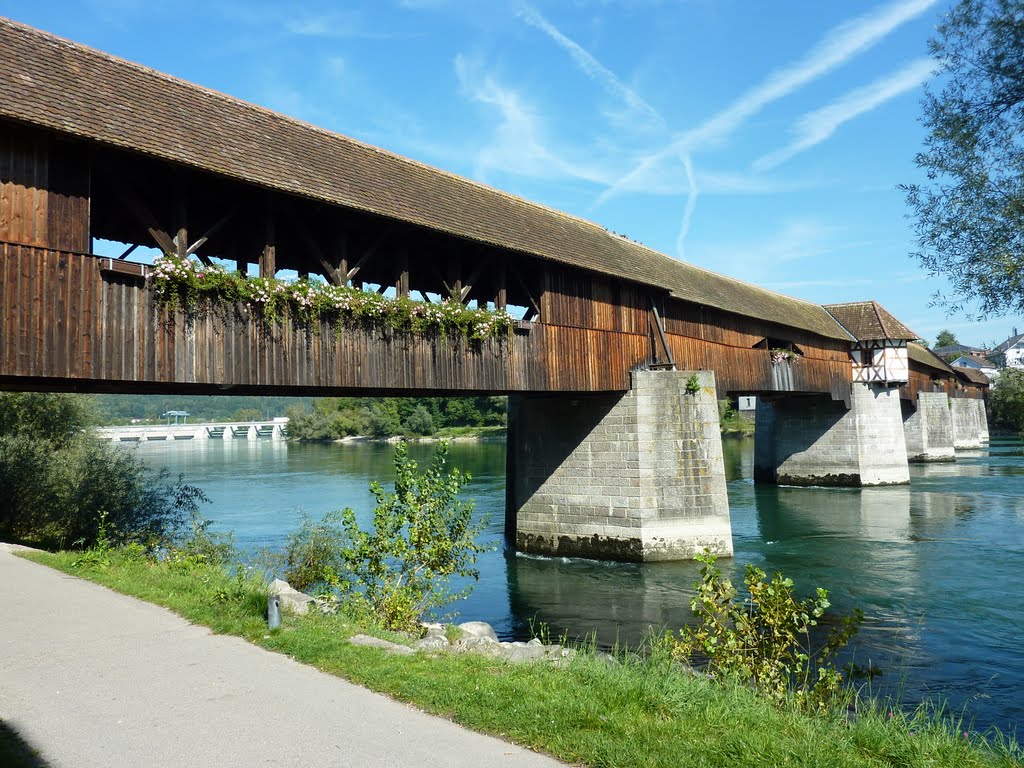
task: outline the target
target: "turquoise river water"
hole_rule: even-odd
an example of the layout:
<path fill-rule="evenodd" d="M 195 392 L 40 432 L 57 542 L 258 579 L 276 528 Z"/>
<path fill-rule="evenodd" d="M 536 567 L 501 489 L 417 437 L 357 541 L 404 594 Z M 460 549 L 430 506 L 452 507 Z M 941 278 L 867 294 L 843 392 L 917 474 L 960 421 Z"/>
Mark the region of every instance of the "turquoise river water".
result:
<path fill-rule="evenodd" d="M 873 489 L 802 489 L 753 486 L 752 441 L 726 440 L 725 449 L 736 558 L 719 562 L 740 582 L 744 563 L 789 575 L 800 588 L 827 587 L 836 611 L 865 610 L 866 622 L 852 649 L 855 662 L 883 670 L 871 683 L 874 692 L 900 693 L 905 704 L 942 699 L 981 728 L 993 725 L 1005 731 L 1020 731 L 1024 720 L 1024 463 L 1019 442 L 994 440 L 988 450 L 960 453 L 955 464 L 911 466 L 911 486 Z M 490 516 L 486 537 L 496 548 L 480 560 L 480 580 L 470 598 L 456 606 L 461 618 L 491 622 L 505 639 L 528 636 L 531 622 L 546 622 L 554 633 L 580 637 L 596 633 L 599 644 L 636 643 L 650 627 L 679 627 L 690 619 L 689 603 L 698 570 L 694 563 L 624 564 L 517 555 L 502 547 L 505 451 L 503 442 L 460 443 L 451 446 L 451 462 L 474 475 L 466 494 L 475 499 L 478 513 Z M 314 517 L 348 505 L 367 515 L 373 501 L 366 487 L 373 478 L 386 483 L 392 475 L 391 447 L 364 441 L 331 446 L 239 441 L 183 442 L 142 444 L 135 450 L 152 465 L 167 467 L 203 488 L 212 501 L 203 511 L 217 529 L 233 530 L 242 547 L 279 549 L 303 510 Z M 409 451 L 418 460 L 427 461 L 433 446 L 415 443 Z"/>

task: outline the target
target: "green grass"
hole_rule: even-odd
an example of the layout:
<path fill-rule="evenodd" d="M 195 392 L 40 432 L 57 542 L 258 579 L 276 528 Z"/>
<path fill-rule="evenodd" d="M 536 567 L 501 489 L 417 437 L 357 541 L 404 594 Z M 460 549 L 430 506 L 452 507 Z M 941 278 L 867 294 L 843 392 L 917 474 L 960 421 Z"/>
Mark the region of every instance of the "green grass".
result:
<path fill-rule="evenodd" d="M 597 766 L 766 766 L 1021 766 L 1018 747 L 1001 739 L 963 738 L 960 724 L 925 712 L 910 716 L 879 711 L 861 711 L 852 720 L 841 714 L 813 717 L 774 707 L 747 689 L 722 685 L 682 672 L 673 665 L 649 660 L 611 666 L 592 655 L 582 652 L 569 666 L 515 665 L 472 655 L 394 657 L 376 649 L 348 645 L 347 638 L 363 629 L 341 616 L 286 616 L 280 630 L 268 631 L 263 618 L 265 587 L 256 578 L 235 578 L 207 565 L 179 571 L 114 552 L 107 567 L 74 567 L 77 553 L 31 554 L 33 560 L 169 608 L 192 622 L 234 635 L 453 720 L 475 730 L 498 735 L 569 762 Z"/>

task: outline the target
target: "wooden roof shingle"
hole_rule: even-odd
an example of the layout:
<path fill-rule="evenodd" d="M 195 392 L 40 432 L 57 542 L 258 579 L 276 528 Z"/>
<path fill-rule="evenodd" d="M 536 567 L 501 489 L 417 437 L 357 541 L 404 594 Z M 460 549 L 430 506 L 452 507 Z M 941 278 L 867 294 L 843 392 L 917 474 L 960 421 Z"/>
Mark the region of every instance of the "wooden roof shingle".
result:
<path fill-rule="evenodd" d="M 948 374 L 956 373 L 949 363 L 930 349 L 921 345 L 912 342 L 908 344 L 908 357 L 910 361 Z"/>
<path fill-rule="evenodd" d="M 875 301 L 860 301 L 825 305 L 825 309 L 855 338 L 862 341 L 887 339 L 902 340 L 914 340 L 920 338 L 916 333 L 912 331 Z"/>
<path fill-rule="evenodd" d="M 821 306 L 785 296 L 689 265 L 609 232 L 599 226 L 351 139 L 27 26 L 0 17 L 0 119 L 7 118 L 280 191 L 407 222 L 450 235 L 661 288 L 683 300 L 810 331 L 828 338 L 850 338 Z"/>
<path fill-rule="evenodd" d="M 989 378 L 979 370 L 967 367 L 959 366 L 953 366 L 953 370 L 961 377 L 974 384 L 982 386 L 989 386 L 990 382 Z"/>

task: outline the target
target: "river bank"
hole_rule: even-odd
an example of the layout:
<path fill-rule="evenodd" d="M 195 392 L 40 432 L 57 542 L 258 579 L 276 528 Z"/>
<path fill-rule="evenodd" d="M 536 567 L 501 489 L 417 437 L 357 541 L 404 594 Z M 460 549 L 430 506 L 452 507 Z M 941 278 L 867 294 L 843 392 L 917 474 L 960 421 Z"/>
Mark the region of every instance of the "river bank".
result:
<path fill-rule="evenodd" d="M 1020 653 L 1019 626 L 1024 620 L 1024 592 L 999 587 L 999 600 L 993 599 L 993 585 L 1013 584 L 1024 567 L 1024 504 L 1018 490 L 1024 471 L 1021 443 L 995 440 L 989 449 L 960 453 L 956 464 L 911 466 L 911 486 L 873 489 L 789 489 L 753 485 L 753 440 L 723 440 L 736 560 L 722 563 L 736 583 L 748 561 L 769 573 L 781 570 L 799 584 L 828 587 L 836 611 L 846 614 L 862 607 L 868 618 L 846 661 L 880 668 L 884 674 L 871 681 L 875 693 L 901 693 L 908 703 L 943 700 L 983 728 L 991 724 L 1007 732 L 1024 728 L 1024 656 Z M 628 564 L 527 556 L 504 549 L 505 443 L 484 441 L 451 444 L 450 463 L 473 474 L 464 496 L 475 499 L 477 515 L 489 520 L 482 540 L 497 547 L 479 559 L 481 575 L 470 598 L 457 606 L 461 616 L 491 623 L 502 640 L 528 640 L 532 623 L 544 622 L 556 636 L 595 637 L 602 648 L 639 641 L 651 627 L 680 626 L 690 620 L 689 604 L 700 569 L 691 563 Z M 391 446 L 374 442 L 327 445 L 264 441 L 192 442 L 142 444 L 131 449 L 139 457 L 201 486 L 212 500 L 202 511 L 219 531 L 234 531 L 239 545 L 249 551 L 280 550 L 304 512 L 314 519 L 350 505 L 366 524 L 374 502 L 367 485 L 374 479 L 386 485 L 393 479 Z M 412 444 L 409 454 L 422 464 L 429 462 L 432 444 Z"/>
<path fill-rule="evenodd" d="M 163 606 L 218 633 L 237 635 L 249 642 L 390 695 L 485 733 L 491 733 L 573 763 L 622 766 L 743 765 L 755 768 L 791 764 L 842 766 L 1020 766 L 1006 745 L 988 743 L 976 733 L 964 738 L 962 724 L 922 712 L 906 715 L 899 711 L 862 706 L 852 719 L 840 714 L 811 717 L 787 707 L 776 708 L 747 689 L 716 684 L 653 658 L 625 657 L 614 665 L 585 649 L 565 664 L 512 664 L 470 654 L 416 654 L 399 656 L 348 642 L 356 633 L 382 634 L 341 615 L 286 615 L 281 629 L 267 631 L 263 613 L 267 586 L 258 578 L 232 576 L 220 569 L 194 562 L 186 570 L 148 560 L 135 553 L 114 551 L 100 568 L 75 565 L 81 554 L 31 555 L 31 559 Z"/>

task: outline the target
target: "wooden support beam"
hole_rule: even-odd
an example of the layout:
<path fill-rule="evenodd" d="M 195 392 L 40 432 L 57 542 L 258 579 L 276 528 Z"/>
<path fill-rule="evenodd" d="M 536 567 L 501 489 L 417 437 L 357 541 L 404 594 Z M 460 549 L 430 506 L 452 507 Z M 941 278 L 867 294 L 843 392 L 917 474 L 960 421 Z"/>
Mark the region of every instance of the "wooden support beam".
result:
<path fill-rule="evenodd" d="M 96 169 L 108 184 L 120 203 L 145 227 L 158 246 L 164 253 L 172 254 L 176 252 L 176 246 L 167 231 L 163 228 L 147 206 L 143 203 L 138 191 L 131 182 L 128 176 L 122 172 L 122 178 L 116 178 L 110 170 L 103 164 L 97 164 Z"/>
<path fill-rule="evenodd" d="M 348 250 L 348 235 L 342 226 L 340 222 L 336 222 L 334 228 L 334 233 L 332 239 L 330 258 L 330 263 L 335 267 L 341 285 L 347 285 L 349 281 Z"/>
<path fill-rule="evenodd" d="M 496 310 L 503 311 L 507 308 L 507 265 L 503 257 L 500 257 L 495 267 L 495 276 L 496 292 L 494 298 L 494 305 Z"/>
<path fill-rule="evenodd" d="M 397 254 L 398 272 L 395 286 L 396 292 L 396 296 L 408 297 L 410 291 L 409 280 L 408 253 L 406 248 L 402 247 Z"/>
<path fill-rule="evenodd" d="M 190 245 L 187 250 L 187 255 L 195 254 L 204 244 L 232 218 L 239 208 L 239 204 L 235 204 L 219 219 L 197 240 Z"/>
<path fill-rule="evenodd" d="M 259 273 L 261 277 L 274 277 L 276 273 L 276 229 L 275 212 L 268 196 L 265 207 L 265 219 L 264 246 L 259 261 Z"/>
<path fill-rule="evenodd" d="M 421 290 L 417 290 L 423 302 L 428 303 L 428 304 L 432 303 L 426 292 Z"/>
<path fill-rule="evenodd" d="M 451 283 L 444 281 L 445 288 L 449 291 L 450 298 L 460 302 L 462 301 L 462 291 L 463 285 L 461 277 L 461 260 L 457 254 L 450 254 L 448 260 L 448 276 Z"/>
<path fill-rule="evenodd" d="M 431 262 L 431 268 L 435 276 L 439 281 L 449 296 L 453 295 L 453 289 L 437 267 L 436 263 Z"/>
<path fill-rule="evenodd" d="M 124 260 L 133 252 L 139 247 L 138 244 L 133 244 L 128 247 L 118 258 L 120 260 Z"/>
<path fill-rule="evenodd" d="M 175 200 L 176 232 L 174 239 L 176 254 L 179 258 L 185 258 L 188 254 L 187 209 L 186 187 L 180 173 L 176 173 L 174 185 Z"/>
<path fill-rule="evenodd" d="M 376 253 L 385 240 L 387 235 L 382 233 L 374 242 L 374 243 L 365 250 L 352 268 L 347 271 L 346 279 L 353 280 L 360 270 Z"/>
<path fill-rule="evenodd" d="M 310 231 L 305 221 L 300 218 L 290 204 L 285 202 L 282 207 L 300 238 L 319 263 L 325 276 L 333 284 L 339 286 L 345 285 L 348 279 L 338 266 L 329 260 L 326 253 Z M 300 270 L 299 275 L 308 277 L 309 272 Z"/>
<path fill-rule="evenodd" d="M 664 355 L 664 360 L 675 369 L 675 362 L 671 350 L 668 345 L 663 322 L 659 313 L 654 297 L 650 297 L 650 304 L 652 313 L 649 319 L 653 331 L 655 331 L 660 342 Z M 657 353 L 657 346 L 655 343 L 654 351 L 655 362 L 658 362 L 660 357 Z"/>
<path fill-rule="evenodd" d="M 525 318 L 523 319 L 541 318 L 541 310 L 539 304 L 534 298 L 529 288 L 518 271 L 514 271 L 514 275 L 518 283 L 525 293 L 534 313 L 530 318 Z"/>
<path fill-rule="evenodd" d="M 459 301 L 464 303 L 477 281 L 481 276 L 487 265 L 486 260 L 482 260 L 459 291 Z"/>

